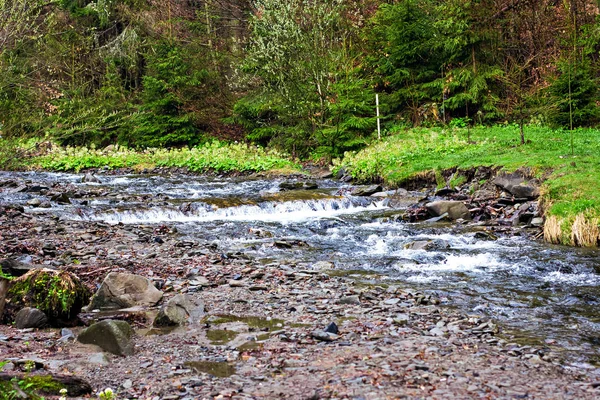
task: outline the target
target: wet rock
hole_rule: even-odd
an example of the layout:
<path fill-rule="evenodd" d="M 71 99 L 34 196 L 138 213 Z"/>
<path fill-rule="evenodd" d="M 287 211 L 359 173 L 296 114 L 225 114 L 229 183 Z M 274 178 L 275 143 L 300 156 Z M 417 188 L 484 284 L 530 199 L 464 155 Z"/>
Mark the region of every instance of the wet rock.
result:
<path fill-rule="evenodd" d="M 414 250 L 424 250 L 428 251 L 446 249 L 450 247 L 449 242 L 442 240 L 423 240 L 419 241 L 416 241 L 405 244 L 404 247 L 405 249 Z"/>
<path fill-rule="evenodd" d="M 475 233 L 474 237 L 477 239 L 481 240 L 494 241 L 498 239 L 498 237 L 492 233 L 487 231 L 479 231 Z"/>
<path fill-rule="evenodd" d="M 132 340 L 133 330 L 128 323 L 124 321 L 104 320 L 94 324 L 82 331 L 77 338 L 79 342 L 86 344 L 93 344 L 98 346 L 107 352 L 118 355 L 132 355 L 134 352 L 134 344 Z"/>
<path fill-rule="evenodd" d="M 56 194 L 51 197 L 51 201 L 53 201 L 60 204 L 71 204 L 71 201 L 67 193 L 59 193 L 57 194 Z"/>
<path fill-rule="evenodd" d="M 301 182 L 303 181 L 293 182 L 289 181 L 287 182 L 283 182 L 279 184 L 279 188 L 283 191 L 288 190 L 311 190 L 318 189 L 318 185 L 316 183 L 312 182 Z"/>
<path fill-rule="evenodd" d="M 92 298 L 90 305 L 88 307 L 89 310 L 98 309 L 114 309 L 127 308 L 135 306 L 154 306 L 162 299 L 163 293 L 156 288 L 149 279 L 141 276 L 132 274 L 111 272 L 107 276 L 96 293 Z"/>
<path fill-rule="evenodd" d="M 153 323 L 154 326 L 167 326 L 191 324 L 197 322 L 205 315 L 203 303 L 187 295 L 179 294 L 170 299 L 161 309 L 158 314 Z"/>
<path fill-rule="evenodd" d="M 38 207 L 42 204 L 42 200 L 38 198 L 35 198 L 27 201 L 27 205 L 31 206 L 32 207 Z"/>
<path fill-rule="evenodd" d="M 45 326 L 48 322 L 48 318 L 45 313 L 35 308 L 25 307 L 18 312 L 15 318 L 15 326 L 17 329 L 36 328 L 41 328 Z"/>
<path fill-rule="evenodd" d="M 353 196 L 359 196 L 363 197 L 370 196 L 376 193 L 380 192 L 384 191 L 383 190 L 382 186 L 378 185 L 372 185 L 370 186 L 362 187 L 358 187 L 353 189 L 350 194 Z"/>
<path fill-rule="evenodd" d="M 440 216 L 447 213 L 449 218 L 453 220 L 461 219 L 470 220 L 471 218 L 470 212 L 463 202 L 459 201 L 451 201 L 441 200 L 443 201 L 438 201 L 427 203 L 425 207 L 430 214 L 435 217 Z"/>
<path fill-rule="evenodd" d="M 82 183 L 101 183 L 100 179 L 91 173 L 87 173 L 81 180 Z"/>

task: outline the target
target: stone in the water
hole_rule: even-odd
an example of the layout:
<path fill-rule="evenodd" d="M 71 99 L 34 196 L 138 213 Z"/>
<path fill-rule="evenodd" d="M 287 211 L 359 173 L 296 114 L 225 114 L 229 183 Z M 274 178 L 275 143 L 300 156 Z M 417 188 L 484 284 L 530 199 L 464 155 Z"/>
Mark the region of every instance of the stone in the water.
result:
<path fill-rule="evenodd" d="M 77 338 L 79 342 L 86 344 L 93 344 L 98 346 L 105 351 L 118 355 L 132 355 L 134 352 L 134 344 L 132 338 L 133 334 L 133 330 L 127 322 L 123 321 L 107 320 L 103 320 L 92 325 L 81 332 Z"/>
<path fill-rule="evenodd" d="M 313 190 L 318 188 L 317 184 L 313 182 L 282 182 L 279 186 L 280 190 Z"/>
<path fill-rule="evenodd" d="M 42 204 L 42 200 L 38 198 L 35 198 L 27 201 L 27 205 L 34 207 L 38 207 Z"/>
<path fill-rule="evenodd" d="M 354 196 L 370 196 L 376 193 L 383 191 L 383 190 L 382 186 L 378 185 L 370 185 L 372 186 L 362 187 L 358 187 L 353 189 L 350 194 Z"/>
<path fill-rule="evenodd" d="M 45 313 L 35 308 L 25 307 L 18 312 L 15 318 L 15 327 L 18 329 L 36 328 L 40 328 L 44 327 L 48 323 L 48 319 Z"/>
<path fill-rule="evenodd" d="M 87 173 L 82 179 L 81 182 L 84 183 L 101 183 L 100 179 L 91 173 Z"/>
<path fill-rule="evenodd" d="M 165 326 L 182 325 L 194 323 L 200 320 L 204 315 L 204 304 L 188 295 L 178 294 L 171 299 L 162 307 L 154 321 L 153 326 Z"/>
<path fill-rule="evenodd" d="M 64 193 L 58 193 L 60 194 L 55 194 L 55 195 L 51 197 L 51 200 L 57 203 L 62 204 L 71 204 L 70 198 L 69 198 L 68 194 Z"/>
<path fill-rule="evenodd" d="M 449 243 L 443 240 L 419 240 L 421 241 L 416 241 L 405 244 L 404 247 L 405 249 L 414 250 L 423 250 L 427 251 L 445 249 L 450 247 Z"/>
<path fill-rule="evenodd" d="M 339 329 L 337 325 L 335 322 L 331 322 L 325 329 L 325 332 L 336 334 L 336 335 L 339 334 Z"/>
<path fill-rule="evenodd" d="M 466 220 L 470 220 L 471 218 L 470 212 L 463 202 L 459 201 L 438 201 L 427 203 L 425 206 L 430 214 L 435 217 L 440 216 L 446 213 L 451 220 L 456 220 L 461 218 Z"/>
<path fill-rule="evenodd" d="M 99 309 L 114 309 L 127 308 L 135 306 L 154 306 L 162 299 L 163 293 L 156 288 L 149 279 L 141 276 L 132 274 L 111 272 L 107 276 L 96 293 L 92 298 L 88 310 Z"/>

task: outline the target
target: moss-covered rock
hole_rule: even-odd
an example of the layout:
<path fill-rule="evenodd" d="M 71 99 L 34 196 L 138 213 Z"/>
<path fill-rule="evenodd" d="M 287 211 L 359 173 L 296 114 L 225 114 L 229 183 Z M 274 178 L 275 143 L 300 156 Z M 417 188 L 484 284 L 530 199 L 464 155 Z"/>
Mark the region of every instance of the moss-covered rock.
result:
<path fill-rule="evenodd" d="M 39 309 L 47 315 L 49 324 L 56 326 L 75 319 L 83 306 L 89 302 L 91 292 L 76 276 L 66 271 L 59 271 L 47 269 L 37 269 L 11 281 L 7 296 L 7 314 L 5 318 L 12 318 L 22 307 L 30 307 Z"/>

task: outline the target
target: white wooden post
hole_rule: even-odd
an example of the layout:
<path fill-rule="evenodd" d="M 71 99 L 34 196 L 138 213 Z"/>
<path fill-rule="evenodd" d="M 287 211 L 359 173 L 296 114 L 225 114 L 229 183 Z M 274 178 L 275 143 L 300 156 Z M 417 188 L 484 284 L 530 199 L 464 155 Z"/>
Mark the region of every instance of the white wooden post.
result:
<path fill-rule="evenodd" d="M 378 140 L 382 139 L 381 138 L 380 120 L 379 105 L 379 98 L 377 93 L 376 95 L 376 108 L 377 122 Z"/>

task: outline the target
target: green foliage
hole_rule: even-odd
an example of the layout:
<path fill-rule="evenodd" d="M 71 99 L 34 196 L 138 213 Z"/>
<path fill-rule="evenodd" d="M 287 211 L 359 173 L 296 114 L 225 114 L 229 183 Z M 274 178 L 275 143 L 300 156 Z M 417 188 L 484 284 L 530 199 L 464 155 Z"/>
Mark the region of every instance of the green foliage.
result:
<path fill-rule="evenodd" d="M 254 172 L 281 169 L 297 169 L 297 165 L 291 162 L 287 156 L 274 150 L 265 150 L 261 148 L 238 143 L 228 144 L 222 142 L 214 141 L 190 149 L 186 148 L 178 149 L 148 149 L 141 151 L 132 150 L 125 147 L 115 146 L 111 149 L 98 149 L 78 147 L 55 148 L 51 153 L 32 159 L 30 165 L 46 169 L 60 171 L 78 171 L 90 168 L 131 168 L 140 169 L 156 167 L 185 167 L 192 171 L 243 172 Z"/>
<path fill-rule="evenodd" d="M 258 143 L 269 143 L 291 152 L 296 156 L 304 157 L 313 152 L 318 155 L 340 155 L 346 150 L 359 147 L 365 143 L 361 138 L 374 130 L 374 94 L 355 67 L 354 50 L 350 45 L 356 33 L 356 28 L 345 19 L 346 7 L 342 1 L 321 2 L 312 0 L 295 0 L 283 3 L 275 0 L 256 0 L 257 12 L 251 20 L 252 33 L 243 68 L 245 72 L 260 78 L 260 87 L 247 97 L 240 100 L 234 108 L 235 119 L 249 130 L 248 138 Z"/>
<path fill-rule="evenodd" d="M 206 70 L 193 69 L 184 57 L 184 53 L 180 47 L 165 43 L 156 47 L 153 54 L 148 57 L 148 73 L 143 78 L 143 90 L 141 94 L 142 103 L 139 114 L 132 121 L 133 129 L 132 134 L 125 144 L 137 147 L 155 147 L 179 145 L 195 145 L 201 143 L 204 139 L 203 135 L 194 127 L 190 113 L 186 112 L 184 105 L 185 98 L 193 98 L 197 87 L 201 86 L 208 75 Z"/>
<path fill-rule="evenodd" d="M 563 62 L 559 64 L 559 75 L 548 89 L 554 108 L 550 114 L 550 119 L 556 126 L 569 128 L 570 124 L 571 112 L 572 112 L 573 127 L 587 126 L 591 126 L 600 121 L 600 110 L 597 104 L 600 99 L 598 88 L 598 81 L 592 74 L 589 66 L 585 64 L 579 64 L 575 65 L 572 60 Z M 569 91 L 572 93 L 569 98 Z"/>

